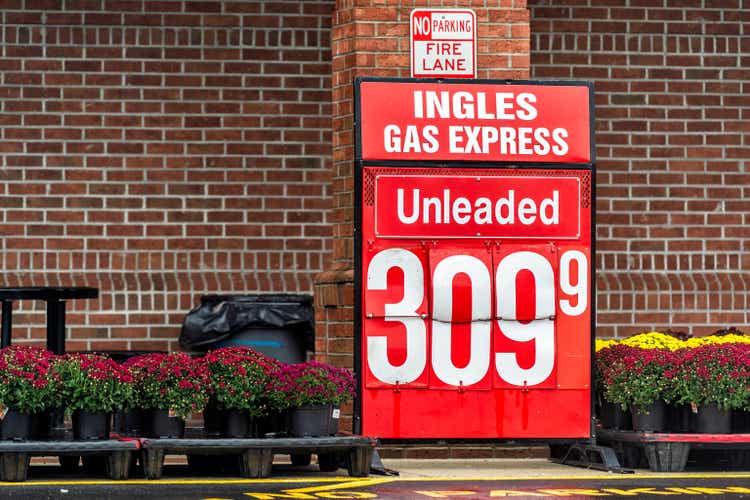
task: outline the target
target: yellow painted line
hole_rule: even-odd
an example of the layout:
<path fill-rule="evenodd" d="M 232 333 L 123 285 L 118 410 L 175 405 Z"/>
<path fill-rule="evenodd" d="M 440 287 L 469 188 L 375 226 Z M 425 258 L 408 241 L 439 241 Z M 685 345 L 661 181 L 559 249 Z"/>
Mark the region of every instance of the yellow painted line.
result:
<path fill-rule="evenodd" d="M 351 481 L 351 477 L 342 477 L 314 478 L 287 478 L 239 479 L 224 478 L 210 479 L 147 479 L 119 480 L 98 480 L 46 481 L 4 482 L 0 482 L 0 487 L 27 486 L 51 486 L 82 485 L 142 485 L 146 484 L 163 485 L 198 485 L 205 484 L 209 485 L 218 484 L 264 484 L 279 483 L 283 484 L 292 483 L 333 483 L 345 481 Z"/>
<path fill-rule="evenodd" d="M 402 477 L 394 478 L 395 481 L 404 482 L 426 482 L 449 481 L 532 481 L 536 480 L 540 481 L 553 480 L 557 481 L 580 480 L 605 480 L 652 479 L 717 479 L 728 478 L 735 479 L 739 478 L 746 479 L 750 478 L 750 473 L 683 473 L 616 474 L 598 475 L 565 475 L 547 476 L 543 475 L 533 476 L 495 476 L 473 477 L 469 476 L 465 477 L 413 477 L 415 478 Z"/>
<path fill-rule="evenodd" d="M 386 483 L 393 482 L 394 478 L 361 478 L 357 479 L 350 479 L 342 483 L 291 489 L 283 490 L 288 492 L 309 493 L 327 491 L 336 489 L 353 488 L 359 488 Z"/>

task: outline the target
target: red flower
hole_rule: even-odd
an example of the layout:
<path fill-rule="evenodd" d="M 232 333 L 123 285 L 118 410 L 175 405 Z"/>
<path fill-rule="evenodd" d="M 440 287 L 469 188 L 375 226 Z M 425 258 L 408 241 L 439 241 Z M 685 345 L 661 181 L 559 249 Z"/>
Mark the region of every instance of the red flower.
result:
<path fill-rule="evenodd" d="M 209 381 L 207 373 L 202 363 L 192 359 L 187 353 L 178 353 L 169 354 L 153 353 L 135 357 L 126 362 L 130 375 L 136 382 L 138 403 L 141 407 L 160 410 L 171 410 L 184 420 L 197 410 L 201 412 L 207 403 L 209 394 Z"/>
<path fill-rule="evenodd" d="M 60 382 L 62 390 L 59 404 L 73 410 L 80 410 L 96 412 L 109 412 L 118 409 L 127 409 L 133 404 L 133 391 L 132 380 L 125 368 L 113 360 L 103 355 L 74 353 L 64 355 L 54 363 L 53 369 Z"/>
<path fill-rule="evenodd" d="M 226 347 L 208 352 L 202 359 L 200 364 L 204 367 L 209 375 L 213 396 L 220 408 L 229 409 L 245 410 L 256 416 L 264 414 L 266 410 L 265 405 L 265 389 L 270 376 L 282 365 L 279 361 L 271 359 L 251 349 L 240 347 Z"/>
<path fill-rule="evenodd" d="M 53 354 L 39 347 L 20 345 L 13 345 L 0 350 L 0 403 L 7 407 L 26 412 L 36 412 L 52 406 L 56 388 L 53 383 L 54 379 L 50 373 L 50 360 L 55 359 Z"/>
<path fill-rule="evenodd" d="M 335 367 L 314 361 L 306 363 L 282 366 L 272 376 L 266 388 L 267 393 L 273 407 L 277 409 L 281 409 L 309 404 L 332 404 L 338 406 L 348 401 L 354 397 L 356 385 L 352 374 L 348 369 Z"/>

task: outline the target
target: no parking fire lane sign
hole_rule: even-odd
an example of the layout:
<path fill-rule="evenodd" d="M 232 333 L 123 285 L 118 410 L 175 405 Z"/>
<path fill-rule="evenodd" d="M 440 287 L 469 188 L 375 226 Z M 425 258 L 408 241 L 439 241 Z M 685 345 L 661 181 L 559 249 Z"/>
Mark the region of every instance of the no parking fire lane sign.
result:
<path fill-rule="evenodd" d="M 410 14 L 411 71 L 412 77 L 469 78 L 476 78 L 476 15 L 471 9 L 414 9 Z"/>

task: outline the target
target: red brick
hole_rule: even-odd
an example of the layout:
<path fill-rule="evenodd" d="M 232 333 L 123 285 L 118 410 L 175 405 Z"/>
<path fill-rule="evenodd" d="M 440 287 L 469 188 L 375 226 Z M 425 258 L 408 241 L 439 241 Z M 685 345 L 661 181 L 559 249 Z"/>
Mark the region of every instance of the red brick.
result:
<path fill-rule="evenodd" d="M 743 185 L 721 178 L 702 175 L 707 162 L 717 158 L 741 158 L 747 154 L 731 131 L 740 127 L 721 128 L 722 121 L 735 120 L 746 103 L 739 94 L 737 84 L 745 75 L 730 73 L 736 63 L 736 49 L 722 40 L 723 50 L 703 61 L 703 46 L 710 52 L 718 45 L 711 34 L 702 35 L 699 27 L 686 21 L 703 12 L 714 19 L 730 19 L 738 13 L 739 5 L 726 4 L 714 5 L 715 11 L 694 11 L 689 8 L 662 10 L 652 8 L 652 2 L 636 1 L 629 9 L 611 8 L 607 20 L 612 36 L 602 44 L 598 35 L 583 35 L 573 47 L 559 33 L 584 21 L 581 11 L 590 13 L 585 18 L 601 17 L 596 10 L 574 8 L 570 17 L 561 9 L 552 9 L 540 2 L 529 2 L 534 30 L 532 44 L 541 39 L 543 44 L 532 47 L 533 74 L 538 77 L 576 75 L 587 76 L 595 81 L 597 100 L 599 173 L 614 172 L 614 160 L 625 165 L 617 170 L 651 174 L 646 181 L 635 176 L 612 178 L 618 186 L 610 186 L 610 179 L 605 178 L 599 189 L 599 232 L 609 239 L 600 242 L 600 258 L 624 273 L 638 272 L 639 261 L 676 270 L 676 256 L 666 253 L 674 251 L 686 252 L 681 262 L 679 278 L 685 282 L 694 272 L 713 272 L 729 260 L 714 252 L 731 252 L 729 257 L 736 257 L 739 239 L 728 226 L 723 233 L 720 226 L 705 227 L 706 217 L 719 208 L 715 202 L 685 201 L 693 198 L 704 199 L 706 191 L 695 186 L 706 186 L 715 192 L 710 197 L 726 200 L 727 206 L 740 196 L 738 190 L 720 185 Z M 649 228 L 649 239 L 630 240 L 627 235 L 637 234 L 613 209 L 621 211 Z M 605 305 L 604 314 L 636 313 L 637 303 L 599 301 Z M 635 33 L 688 33 L 696 35 L 691 39 L 671 37 L 664 46 L 660 38 L 636 37 Z M 627 34 L 629 51 L 642 53 L 624 62 L 612 49 L 619 49 Z M 656 209 L 671 212 L 669 221 L 644 221 L 643 216 Z M 694 317 L 673 318 L 675 322 L 703 324 L 710 320 L 705 309 Z M 613 322 L 622 333 L 638 329 L 627 315 Z M 595 72 L 574 58 L 588 57 L 608 70 L 608 74 Z M 710 32 L 739 35 L 737 25 L 725 23 L 722 27 L 712 26 Z M 669 171 L 685 172 L 685 176 L 669 174 L 662 165 L 647 165 L 655 156 L 669 161 Z M 626 19 L 648 19 L 653 21 L 631 23 L 628 33 L 620 22 Z M 633 252 L 648 252 L 653 255 L 633 254 L 629 260 L 622 253 L 625 244 Z M 668 191 L 654 189 L 650 184 L 667 183 Z M 603 296 L 610 294 L 606 280 L 598 292 Z M 630 195 L 649 202 L 633 201 L 630 207 L 625 205 Z M 638 65 L 659 65 L 645 73 Z M 660 145 L 684 145 L 688 148 L 657 147 Z M 560 64 L 566 61 L 574 66 L 568 70 Z M 739 293 L 741 302 L 746 300 L 744 291 Z M 631 284 L 635 281 L 622 279 L 621 284 Z M 635 322 L 647 319 L 636 315 Z M 685 66 L 703 66 L 694 70 Z M 701 238 L 703 244 L 689 238 Z"/>
<path fill-rule="evenodd" d="M 154 323 L 151 329 L 132 329 L 126 338 L 137 339 L 161 331 L 176 340 L 180 322 L 195 295 L 204 291 L 265 290 L 312 291 L 312 274 L 323 269 L 327 232 L 309 232 L 295 255 L 283 249 L 283 241 L 265 237 L 264 223 L 269 223 L 268 233 L 302 236 L 301 224 L 284 225 L 284 209 L 301 205 L 297 199 L 271 214 L 263 214 L 264 200 L 282 200 L 285 182 L 325 184 L 329 177 L 303 177 L 300 173 L 327 165 L 330 151 L 317 145 L 328 138 L 319 131 L 330 126 L 330 93 L 318 89 L 329 84 L 330 62 L 317 47 L 328 43 L 330 6 L 309 5 L 304 14 L 286 22 L 308 30 L 290 37 L 284 33 L 266 53 L 270 66 L 264 70 L 262 59 L 242 61 L 242 38 L 221 28 L 240 24 L 240 16 L 223 13 L 262 13 L 263 2 L 239 2 L 228 6 L 214 2 L 69 1 L 38 5 L 46 11 L 47 58 L 42 59 L 40 30 L 18 30 L 12 23 L 42 23 L 40 11 L 18 12 L 6 1 L 6 56 L 0 64 L 5 74 L 2 151 L 4 155 L 6 195 L 0 203 L 7 210 L 2 230 L 6 243 L 5 270 L 46 266 L 52 276 L 72 269 L 96 269 L 102 271 L 90 282 L 102 288 L 102 306 L 124 313 L 93 329 L 75 325 L 88 321 L 82 314 L 69 317 L 81 349 L 105 345 L 85 340 L 126 335 L 123 325 L 135 322 Z M 147 279 L 128 285 L 116 278 L 123 269 L 139 269 L 153 273 L 170 290 L 180 290 L 181 302 L 148 293 L 152 282 Z M 190 248 L 190 266 L 209 266 L 211 279 L 177 279 L 173 269 L 181 269 L 182 248 Z M 260 188 L 266 172 L 282 167 L 287 160 L 294 168 L 293 181 L 279 180 L 272 189 Z M 288 99 L 301 107 L 283 110 L 278 102 L 256 110 L 256 117 L 245 117 L 242 106 L 261 102 L 263 91 L 269 94 L 263 99 Z M 16 317 L 19 332 L 32 330 L 43 340 L 43 316 Z M 275 272 L 269 280 L 234 279 L 247 261 L 255 273 Z M 147 291 L 140 300 L 112 300 L 110 293 L 129 288 Z M 261 23 L 250 23 L 244 28 L 251 41 L 266 39 Z M 292 145 L 274 149 L 287 126 L 297 127 Z M 310 221 L 322 221 L 328 204 L 307 206 Z M 259 116 L 277 116 L 285 112 L 295 117 L 286 125 L 282 117 L 272 130 Z M 224 236 L 227 223 L 247 228 L 241 237 Z M 318 120 L 310 132 L 301 131 L 300 113 Z M 106 342 L 106 347 L 137 348 L 150 340 L 121 343 Z M 316 75 L 290 83 L 296 90 L 281 89 L 286 76 Z M 186 14 L 164 16 L 139 13 L 143 9 L 154 13 L 177 13 L 184 5 Z M 282 2 L 277 9 L 301 11 L 299 6 Z M 265 15 L 272 26 L 280 26 L 280 16 Z M 177 344 L 158 341 L 151 345 L 174 349 Z M 138 308 L 142 316 L 127 317 L 128 308 Z M 200 28 L 200 37 L 191 36 L 190 24 Z M 279 156 L 266 157 L 264 142 Z M 47 246 L 40 246 L 36 235 L 47 237 Z M 246 138 L 257 137 L 257 144 L 246 145 Z M 310 48 L 298 52 L 291 42 Z M 315 89 L 301 96 L 297 88 Z M 248 237 L 258 238 L 258 244 L 248 245 Z M 81 254 L 83 248 L 99 253 Z M 150 26 L 138 32 L 133 26 Z M 246 52 L 248 58 L 262 53 Z"/>

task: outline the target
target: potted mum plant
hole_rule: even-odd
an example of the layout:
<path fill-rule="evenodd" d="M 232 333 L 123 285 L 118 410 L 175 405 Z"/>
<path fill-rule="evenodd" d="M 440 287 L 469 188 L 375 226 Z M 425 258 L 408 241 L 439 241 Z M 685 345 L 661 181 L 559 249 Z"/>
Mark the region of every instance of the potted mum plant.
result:
<path fill-rule="evenodd" d="M 305 363 L 282 366 L 269 381 L 267 389 L 267 397 L 271 408 L 278 410 L 290 409 L 290 433 L 297 436 L 321 436 L 335 434 L 338 430 L 338 423 L 341 405 L 346 403 L 354 397 L 355 389 L 354 377 L 349 370 L 313 361 Z"/>
<path fill-rule="evenodd" d="M 629 410 L 623 408 L 620 404 L 610 401 L 607 389 L 609 372 L 614 363 L 619 357 L 619 353 L 622 349 L 613 349 L 616 343 L 612 341 L 607 343 L 601 342 L 597 339 L 597 348 L 594 367 L 594 375 L 596 412 L 601 426 L 606 429 L 614 429 L 627 430 L 632 429 L 632 417 Z"/>
<path fill-rule="evenodd" d="M 673 397 L 677 402 L 690 405 L 692 409 L 692 423 L 693 431 L 707 433 L 731 433 L 731 411 L 746 408 L 750 399 L 750 350 L 746 344 L 729 344 L 708 344 L 680 351 L 680 362 L 668 373 L 672 377 Z"/>
<path fill-rule="evenodd" d="M 134 393 L 133 378 L 127 369 L 106 356 L 95 354 L 67 354 L 53 361 L 52 372 L 59 380 L 60 387 L 59 396 L 59 405 L 72 412 L 74 439 L 105 439 L 109 437 L 111 415 L 113 411 L 128 409 L 134 402 Z"/>
<path fill-rule="evenodd" d="M 129 370 L 134 380 L 137 405 L 147 411 L 145 426 L 147 434 L 152 437 L 171 438 L 178 438 L 184 435 L 185 422 L 192 414 L 202 412 L 206 405 L 209 395 L 209 379 L 207 370 L 204 364 L 196 362 L 186 353 L 176 352 L 171 354 L 153 353 L 133 357 L 125 363 L 125 367 Z"/>
<path fill-rule="evenodd" d="M 39 347 L 12 345 L 0 350 L 0 422 L 0 436 L 4 439 L 27 439 L 31 435 L 33 419 L 38 418 L 50 409 L 57 390 L 55 382 L 50 373 L 50 368 L 54 355 L 50 352 Z"/>
<path fill-rule="evenodd" d="M 620 405 L 623 410 L 629 409 L 632 414 L 634 431 L 665 431 L 666 415 L 666 404 L 672 400 L 671 382 L 672 376 L 671 371 L 675 366 L 675 352 L 665 349 L 642 348 L 620 344 L 610 347 L 611 351 L 610 365 L 602 372 L 605 399 Z"/>
<path fill-rule="evenodd" d="M 272 373 L 276 372 L 281 363 L 248 348 L 231 346 L 218 349 L 209 352 L 201 359 L 208 372 L 212 397 L 211 403 L 204 413 L 206 432 L 211 433 L 217 431 L 222 437 L 242 438 L 254 435 L 255 419 L 264 415 L 267 410 L 265 396 L 265 389 Z"/>

